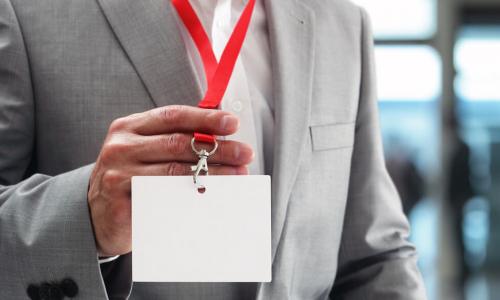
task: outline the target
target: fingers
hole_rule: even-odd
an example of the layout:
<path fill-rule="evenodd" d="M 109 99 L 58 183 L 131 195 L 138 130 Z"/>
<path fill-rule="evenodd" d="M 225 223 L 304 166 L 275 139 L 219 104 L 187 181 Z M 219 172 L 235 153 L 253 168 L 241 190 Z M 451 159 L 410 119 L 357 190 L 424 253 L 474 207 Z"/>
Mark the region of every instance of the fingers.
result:
<path fill-rule="evenodd" d="M 102 179 L 102 185 L 110 192 L 105 194 L 107 197 L 116 199 L 121 198 L 125 198 L 130 193 L 131 187 L 131 176 L 190 176 L 194 174 L 190 167 L 194 164 L 189 163 L 175 162 L 168 162 L 166 163 L 140 165 L 132 168 L 129 172 L 109 171 L 106 172 Z M 209 175 L 249 175 L 248 167 L 244 166 L 209 165 Z"/>
<path fill-rule="evenodd" d="M 191 147 L 191 143 L 192 135 L 184 134 L 169 134 L 167 135 L 148 136 L 146 137 L 142 136 L 136 137 L 140 140 L 137 144 L 134 154 L 138 161 L 148 163 L 175 161 L 195 163 L 198 159 Z M 209 163 L 237 166 L 246 165 L 250 163 L 253 159 L 254 154 L 252 149 L 249 145 L 235 141 L 218 141 L 219 146 L 215 153 L 208 158 Z M 214 146 L 212 145 L 195 143 L 198 149 L 206 148 L 209 152 Z"/>
<path fill-rule="evenodd" d="M 197 132 L 222 136 L 229 135 L 235 133 L 239 126 L 239 121 L 237 117 L 229 113 L 218 110 L 203 109 L 189 106 L 172 105 L 158 108 L 148 111 L 115 120 L 111 126 L 111 130 L 118 131 L 130 131 L 142 135 L 154 135 L 178 132 L 184 132 L 188 133 Z"/>
<path fill-rule="evenodd" d="M 138 170 L 137 174 L 133 174 L 132 176 L 186 176 L 193 175 L 193 171 L 191 169 L 192 164 L 186 163 L 172 162 L 167 163 L 146 165 L 142 167 Z M 246 166 L 237 166 L 215 165 L 209 165 L 209 175 L 248 175 L 248 170 Z"/>

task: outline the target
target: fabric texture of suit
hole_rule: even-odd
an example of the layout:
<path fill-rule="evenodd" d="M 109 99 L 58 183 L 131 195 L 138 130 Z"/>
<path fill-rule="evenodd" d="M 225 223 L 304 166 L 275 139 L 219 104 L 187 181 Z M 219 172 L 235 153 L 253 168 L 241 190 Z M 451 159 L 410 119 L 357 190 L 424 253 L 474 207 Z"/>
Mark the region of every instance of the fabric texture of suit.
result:
<path fill-rule="evenodd" d="M 79 299 L 107 299 L 105 281 L 111 298 L 123 298 L 131 291 L 129 254 L 100 271 L 87 201 L 89 177 L 110 123 L 116 118 L 160 106 L 176 104 L 196 105 L 202 94 L 174 20 L 169 0 L 0 0 L 0 299 L 24 299 L 29 283 L 52 282 L 70 276 L 79 286 Z M 384 166 L 378 121 L 371 33 L 365 11 L 345 0 L 270 0 L 266 2 L 272 56 L 275 97 L 276 140 L 273 171 L 272 230 L 273 282 L 257 284 L 256 299 L 425 299 L 425 293 L 417 266 L 415 248 L 406 241 L 409 229 L 396 192 Z M 196 299 L 188 285 L 171 283 L 159 284 L 138 284 L 133 284 L 130 299 Z"/>

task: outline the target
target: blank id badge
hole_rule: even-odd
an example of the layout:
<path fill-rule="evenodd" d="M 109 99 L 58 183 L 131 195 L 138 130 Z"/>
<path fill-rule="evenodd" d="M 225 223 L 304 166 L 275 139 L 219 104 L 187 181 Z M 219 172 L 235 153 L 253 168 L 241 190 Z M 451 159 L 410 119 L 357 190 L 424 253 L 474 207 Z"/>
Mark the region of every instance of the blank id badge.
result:
<path fill-rule="evenodd" d="M 192 176 L 140 176 L 132 178 L 132 273 L 133 281 L 140 282 L 271 282 L 271 247 L 271 176 L 198 176 L 198 183 L 194 185 Z"/>

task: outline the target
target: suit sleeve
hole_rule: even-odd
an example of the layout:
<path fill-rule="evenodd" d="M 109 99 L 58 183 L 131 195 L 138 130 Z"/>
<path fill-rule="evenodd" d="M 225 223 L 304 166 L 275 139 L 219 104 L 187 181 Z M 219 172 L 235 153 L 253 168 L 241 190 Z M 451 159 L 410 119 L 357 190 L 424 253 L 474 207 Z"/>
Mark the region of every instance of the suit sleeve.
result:
<path fill-rule="evenodd" d="M 29 292 L 36 300 L 36 294 L 43 288 L 61 288 L 64 279 L 70 279 L 78 288 L 78 297 L 82 299 L 107 299 L 106 290 L 97 259 L 97 254 L 87 201 L 87 191 L 92 165 L 83 167 L 54 177 L 40 174 L 26 176 L 33 157 L 35 136 L 35 107 L 27 53 L 19 24 L 10 0 L 0 0 L 0 263 L 0 281 L 2 285 L 0 292 L 0 299 L 27 299 Z"/>
<path fill-rule="evenodd" d="M 420 273 L 416 265 L 417 257 L 415 247 L 407 241 L 409 225 L 402 211 L 399 197 L 385 167 L 378 117 L 373 42 L 370 25 L 366 12 L 362 9 L 362 39 L 361 43 L 362 61 L 360 95 L 356 125 L 354 150 L 351 165 L 351 173 L 347 206 L 339 255 L 339 266 L 337 276 L 329 298 L 334 299 L 425 299 L 426 297 Z"/>

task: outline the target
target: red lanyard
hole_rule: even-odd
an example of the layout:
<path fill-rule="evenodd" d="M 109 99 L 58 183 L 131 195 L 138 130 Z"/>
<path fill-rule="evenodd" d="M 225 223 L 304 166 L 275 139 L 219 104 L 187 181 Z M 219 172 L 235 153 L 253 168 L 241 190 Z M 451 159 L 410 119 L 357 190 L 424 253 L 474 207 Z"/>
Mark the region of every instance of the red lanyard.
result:
<path fill-rule="evenodd" d="M 192 38 L 200 54 L 202 60 L 207 81 L 207 90 L 205 96 L 197 106 L 201 108 L 216 109 L 221 102 L 228 85 L 248 30 L 255 4 L 255 0 L 249 0 L 240 17 L 225 47 L 218 64 L 207 34 L 194 10 L 188 0 L 172 0 L 172 3 Z M 212 135 L 200 133 L 194 133 L 195 141 L 201 142 L 214 143 L 216 138 Z"/>

